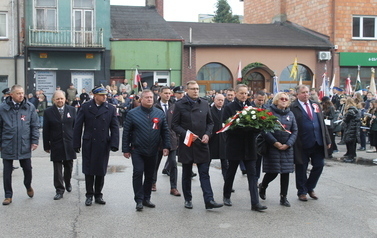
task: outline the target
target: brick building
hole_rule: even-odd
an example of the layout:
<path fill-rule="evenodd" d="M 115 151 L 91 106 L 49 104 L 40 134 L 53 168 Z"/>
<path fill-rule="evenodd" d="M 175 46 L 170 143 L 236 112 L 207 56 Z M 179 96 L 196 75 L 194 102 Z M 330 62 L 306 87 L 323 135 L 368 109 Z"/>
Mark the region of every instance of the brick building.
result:
<path fill-rule="evenodd" d="M 336 74 L 336 85 L 344 86 L 345 79 L 350 75 L 353 84 L 355 84 L 357 73 L 357 65 L 361 66 L 360 76 L 363 88 L 370 84 L 371 67 L 377 67 L 377 2 L 374 0 L 335 0 L 331 1 L 323 0 L 267 0 L 258 2 L 258 4 L 251 0 L 244 0 L 244 22 L 250 24 L 271 23 L 277 21 L 287 21 L 295 23 L 328 36 L 335 47 L 327 54 L 321 56 L 326 57 L 331 56 L 331 60 L 327 61 L 328 75 Z M 321 57 L 320 53 L 317 57 Z"/>

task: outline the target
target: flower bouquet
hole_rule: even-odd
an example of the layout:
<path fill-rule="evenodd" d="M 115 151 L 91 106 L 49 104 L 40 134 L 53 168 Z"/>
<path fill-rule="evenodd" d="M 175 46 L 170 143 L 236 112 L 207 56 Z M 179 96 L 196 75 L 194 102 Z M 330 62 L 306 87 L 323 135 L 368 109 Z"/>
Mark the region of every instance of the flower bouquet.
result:
<path fill-rule="evenodd" d="M 272 132 L 276 130 L 282 130 L 281 125 L 277 119 L 277 117 L 273 115 L 273 113 L 268 110 L 260 108 L 255 108 L 251 106 L 246 106 L 242 111 L 238 111 L 235 115 L 227 119 L 225 124 L 222 129 L 220 129 L 217 133 L 224 132 L 229 129 L 231 130 L 237 128 L 250 129 L 259 131 Z"/>

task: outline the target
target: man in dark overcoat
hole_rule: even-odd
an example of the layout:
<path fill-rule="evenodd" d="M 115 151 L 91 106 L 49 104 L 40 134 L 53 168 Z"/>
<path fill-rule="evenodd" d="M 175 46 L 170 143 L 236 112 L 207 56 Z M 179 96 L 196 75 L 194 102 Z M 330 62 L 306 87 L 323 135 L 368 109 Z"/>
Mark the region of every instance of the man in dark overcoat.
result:
<path fill-rule="evenodd" d="M 298 136 L 294 146 L 295 168 L 297 194 L 300 201 L 307 201 L 307 194 L 314 199 L 318 199 L 314 191 L 317 183 L 323 170 L 324 164 L 324 158 L 328 156 L 327 149 L 331 147 L 331 140 L 326 127 L 324 123 L 324 119 L 320 105 L 317 103 L 309 100 L 309 88 L 304 85 L 298 85 L 296 88 L 297 99 L 291 105 L 291 110 L 295 116 L 298 128 Z M 307 173 L 308 163 L 311 162 L 312 168 L 308 178 Z"/>
<path fill-rule="evenodd" d="M 209 143 L 210 155 L 211 160 L 214 159 L 220 159 L 221 163 L 221 168 L 224 181 L 225 181 L 226 174 L 228 167 L 228 161 L 226 160 L 225 153 L 225 133 L 220 133 L 216 134 L 216 132 L 220 130 L 222 127 L 223 122 L 222 117 L 223 108 L 224 102 L 225 97 L 221 94 L 217 94 L 214 99 L 214 104 L 210 109 L 214 125 L 211 136 L 210 137 Z"/>
<path fill-rule="evenodd" d="M 92 205 L 93 195 L 95 198 L 95 202 L 99 204 L 106 204 L 102 197 L 102 189 L 104 184 L 104 180 L 107 170 L 110 150 L 114 152 L 118 151 L 119 145 L 119 127 L 115 107 L 107 102 L 107 90 L 102 87 L 95 87 L 92 91 L 94 98 L 90 101 L 83 104 L 77 115 L 74 127 L 74 135 L 73 148 L 78 153 L 80 152 L 81 144 L 81 135 L 82 137 L 82 168 L 85 175 L 86 189 L 86 199 L 85 204 L 88 206 Z M 82 131 L 84 124 L 85 126 L 84 132 L 82 136 Z"/>
<path fill-rule="evenodd" d="M 229 167 L 227 172 L 223 191 L 224 201 L 224 205 L 228 206 L 232 206 L 232 203 L 230 199 L 234 180 L 237 168 L 241 160 L 244 163 L 248 180 L 252 208 L 250 209 L 257 211 L 261 211 L 267 209 L 267 207 L 260 204 L 259 201 L 256 177 L 256 162 L 257 158 L 256 141 L 256 136 L 260 133 L 243 129 L 236 128 L 234 129 L 230 129 L 226 131 L 226 157 L 229 163 Z M 235 97 L 234 101 L 226 105 L 222 116 L 225 124 L 227 119 L 235 115 L 237 111 L 241 111 L 246 106 L 250 106 L 250 102 L 247 98 L 249 93 L 247 85 L 243 84 L 238 84 L 235 89 Z"/>
<path fill-rule="evenodd" d="M 43 140 L 44 150 L 48 153 L 50 153 L 50 159 L 53 163 L 53 169 L 54 173 L 53 178 L 56 195 L 54 196 L 54 200 L 58 200 L 62 198 L 65 190 L 71 193 L 72 189 L 71 181 L 73 165 L 73 160 L 76 159 L 76 154 L 73 148 L 73 131 L 76 115 L 76 111 L 74 107 L 65 104 L 66 100 L 65 93 L 60 90 L 54 92 L 52 100 L 53 100 L 53 106 L 48 108 L 44 111 L 43 130 Z M 64 168 L 64 174 L 63 171 L 63 166 Z"/>
<path fill-rule="evenodd" d="M 208 103 L 206 100 L 199 98 L 199 85 L 194 81 L 189 81 L 187 84 L 187 94 L 180 100 L 175 103 L 175 108 L 173 113 L 172 126 L 173 130 L 180 136 L 179 141 L 178 161 L 182 163 L 182 186 L 185 202 L 185 207 L 189 209 L 193 208 L 192 202 L 191 185 L 191 179 L 193 163 L 196 163 L 198 168 L 201 186 L 203 193 L 206 210 L 207 209 L 222 207 L 224 205 L 214 202 L 213 193 L 210 182 L 209 169 L 210 159 L 208 143 L 213 127 L 213 122 Z M 193 141 L 190 147 L 184 143 L 186 135 L 190 135 L 189 130 L 193 133 Z"/>

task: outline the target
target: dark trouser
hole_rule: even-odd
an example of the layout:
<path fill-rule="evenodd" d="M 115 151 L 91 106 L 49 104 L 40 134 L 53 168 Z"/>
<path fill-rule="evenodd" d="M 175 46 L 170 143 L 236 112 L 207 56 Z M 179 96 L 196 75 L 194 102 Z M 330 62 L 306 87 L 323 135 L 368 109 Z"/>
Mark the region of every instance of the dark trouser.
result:
<path fill-rule="evenodd" d="M 361 129 L 360 127 L 360 147 L 365 148 L 366 148 L 366 137 L 367 131 L 365 129 Z"/>
<path fill-rule="evenodd" d="M 226 177 L 226 174 L 229 167 L 229 163 L 228 160 L 224 159 L 220 159 L 221 163 L 221 168 L 224 181 L 225 181 Z"/>
<path fill-rule="evenodd" d="M 239 162 L 240 170 L 242 171 L 246 171 L 245 165 L 244 164 L 242 160 Z"/>
<path fill-rule="evenodd" d="M 101 193 L 104 185 L 104 177 L 106 176 L 89 175 L 85 175 L 86 189 L 86 195 L 87 199 L 89 197 L 102 198 L 102 195 L 104 194 Z"/>
<path fill-rule="evenodd" d="M 285 196 L 287 195 L 289 182 L 289 173 L 281 173 L 280 176 L 280 195 Z M 262 183 L 263 188 L 267 188 L 269 183 L 275 179 L 277 177 L 278 173 L 266 173 L 264 176 Z"/>
<path fill-rule="evenodd" d="M 63 194 L 65 190 L 65 188 L 71 184 L 70 182 L 72 174 L 73 164 L 73 160 L 65 160 L 61 161 L 53 161 L 54 177 L 54 184 L 56 191 L 56 193 Z M 63 166 L 64 168 L 64 177 L 63 174 Z M 65 186 L 64 185 L 65 182 Z"/>
<path fill-rule="evenodd" d="M 355 139 L 354 141 L 350 142 L 347 142 L 346 145 L 347 151 L 346 153 L 349 158 L 353 158 L 356 157 L 356 148 L 357 144 Z"/>
<path fill-rule="evenodd" d="M 132 153 L 133 174 L 133 178 L 134 200 L 138 202 L 150 200 L 151 196 L 151 192 L 154 172 L 155 170 L 157 159 L 157 155 L 149 156 L 144 156 L 136 153 Z M 145 178 L 143 184 L 143 173 Z"/>
<path fill-rule="evenodd" d="M 255 173 L 256 175 L 256 161 L 250 160 L 243 160 L 247 174 L 249 189 L 251 200 L 251 204 L 254 205 L 258 204 L 259 202 L 257 183 Z M 224 198 L 230 198 L 233 186 L 233 184 L 238 165 L 239 165 L 241 160 L 228 160 L 229 164 L 229 167 L 227 172 L 226 179 L 224 184 L 223 193 Z"/>
<path fill-rule="evenodd" d="M 203 194 L 204 202 L 207 203 L 213 200 L 214 200 L 213 195 L 213 193 L 210 181 L 209 170 L 209 164 L 211 163 L 207 162 L 209 163 L 198 163 L 196 164 L 198 169 L 199 177 L 202 190 Z M 191 201 L 192 199 L 191 187 L 192 177 L 191 178 L 192 172 L 192 167 L 193 163 L 189 163 L 191 164 L 182 164 L 182 188 L 184 196 L 185 201 Z"/>
<path fill-rule="evenodd" d="M 4 186 L 5 198 L 12 198 L 13 194 L 12 185 L 12 180 L 13 164 L 13 160 L 11 160 L 3 159 L 3 182 Z M 32 170 L 31 159 L 29 158 L 30 159 L 25 159 L 19 160 L 20 166 L 22 167 L 24 175 L 24 184 L 26 188 L 27 189 L 31 187 L 32 175 Z"/>
<path fill-rule="evenodd" d="M 324 164 L 324 155 L 323 146 L 316 144 L 315 146 L 306 149 L 302 149 L 302 164 L 295 164 L 296 185 L 297 191 L 297 195 L 305 195 L 309 192 L 313 191 L 320 177 L 323 170 Z M 307 177 L 307 170 L 309 162 L 311 162 L 312 168 L 309 177 Z"/>
<path fill-rule="evenodd" d="M 261 170 L 262 160 L 263 156 L 259 155 L 257 155 L 256 166 L 256 172 L 255 176 L 256 178 L 256 182 L 258 182 L 258 180 L 260 177 Z"/>
<path fill-rule="evenodd" d="M 170 173 L 170 183 L 171 189 L 176 189 L 177 187 L 177 169 L 176 154 L 176 150 L 172 150 L 174 151 L 170 151 L 166 161 L 167 167 L 165 167 Z M 161 151 L 159 151 L 157 157 L 157 161 L 156 166 L 153 177 L 153 184 L 157 182 L 157 176 L 160 164 L 163 156 L 163 152 Z"/>
<path fill-rule="evenodd" d="M 328 132 L 330 136 L 331 142 L 331 147 L 332 148 L 328 149 L 328 153 L 329 157 L 332 155 L 334 150 L 337 150 L 337 146 L 335 140 L 335 134 L 333 133 L 333 129 L 332 129 L 328 127 L 326 128 L 328 128 Z"/>

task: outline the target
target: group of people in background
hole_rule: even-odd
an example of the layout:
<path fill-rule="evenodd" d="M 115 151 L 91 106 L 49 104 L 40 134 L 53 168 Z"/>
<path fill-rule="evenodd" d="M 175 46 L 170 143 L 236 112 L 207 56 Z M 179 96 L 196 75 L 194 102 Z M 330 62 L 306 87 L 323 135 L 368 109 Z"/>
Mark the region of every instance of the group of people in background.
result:
<path fill-rule="evenodd" d="M 22 86 L 16 85 L 7 91 L 0 107 L 0 144 L 4 167 L 4 181 L 5 199 L 2 205 L 9 205 L 12 201 L 11 175 L 13 170 L 13 160 L 19 160 L 25 176 L 25 186 L 29 197 L 33 197 L 34 191 L 31 186 L 31 151 L 37 149 L 39 136 L 38 128 L 43 127 L 43 148 L 50 155 L 54 170 L 53 180 L 56 193 L 53 200 L 61 200 L 65 191 L 72 192 L 71 178 L 73 161 L 82 148 L 82 170 L 85 175 L 86 191 L 85 205 L 91 206 L 93 201 L 98 204 L 106 204 L 102 193 L 110 152 L 115 152 L 121 149 L 125 158 L 131 158 L 134 167 L 132 181 L 137 211 L 142 211 L 144 207 L 155 208 L 151 200 L 152 191 L 156 191 L 157 175 L 162 156 L 168 157 L 162 172 L 170 176 L 170 195 L 181 196 L 177 184 L 178 177 L 177 160 L 182 164 L 182 188 L 185 209 L 193 209 L 191 180 L 193 176 L 193 164 L 197 167 L 206 210 L 225 206 L 234 206 L 231 197 L 235 175 L 239 166 L 243 174 L 247 176 L 252 210 L 262 211 L 268 208 L 261 204 L 259 199 L 265 200 L 268 185 L 280 174 L 280 205 L 287 207 L 291 206 L 287 198 L 289 179 L 289 174 L 295 172 L 297 195 L 300 201 L 308 201 L 307 195 L 315 200 L 319 198 L 314 191 L 323 170 L 325 158 L 330 158 L 336 149 L 335 135 L 342 135 L 342 141 L 347 147 L 344 162 L 354 162 L 356 155 L 356 144 L 360 143 L 360 150 L 365 150 L 367 136 L 372 146 L 377 146 L 377 123 L 373 123 L 377 115 L 377 103 L 370 92 L 360 95 L 343 95 L 341 88 L 334 88 L 334 96 L 319 99 L 318 94 L 304 85 L 299 85 L 294 89 L 274 95 L 263 90 L 255 93 L 246 85 L 239 83 L 236 87 L 217 92 L 210 91 L 203 97 L 199 97 L 199 86 L 196 81 L 190 81 L 184 86 L 159 86 L 157 82 L 149 88 L 144 82 L 142 91 L 135 93 L 126 79 L 118 86 L 114 80 L 107 87 L 97 86 L 88 93 L 84 88 L 80 96 L 72 84 L 65 92 L 58 88 L 53 94 L 51 107 L 47 107 L 47 102 L 42 90 L 25 98 Z M 285 129 L 272 132 L 238 129 L 229 130 L 223 133 L 217 133 L 228 119 L 247 106 L 271 111 Z M 209 168 L 212 159 L 220 159 L 224 184 L 221 204 L 215 201 L 210 179 Z M 260 135 L 264 138 L 267 149 L 265 154 L 257 154 L 256 139 Z M 119 126 L 123 126 L 122 144 L 119 148 Z M 23 138 L 18 129 L 29 131 L 30 138 Z M 14 119 L 19 123 L 15 126 L 9 122 Z M 261 170 L 265 173 L 259 184 Z M 6 147 L 10 142 L 18 145 Z M 23 139 L 25 143 L 13 142 Z M 308 175 L 309 162 L 312 166 Z"/>

